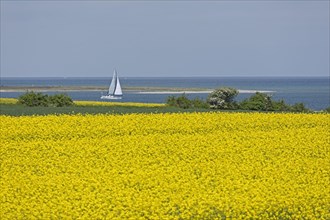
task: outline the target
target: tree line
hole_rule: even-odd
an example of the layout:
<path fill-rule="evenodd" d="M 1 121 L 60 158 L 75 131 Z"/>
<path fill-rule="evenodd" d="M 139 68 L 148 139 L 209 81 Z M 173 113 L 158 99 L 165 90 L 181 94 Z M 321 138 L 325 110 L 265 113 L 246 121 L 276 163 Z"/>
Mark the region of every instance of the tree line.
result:
<path fill-rule="evenodd" d="M 237 89 L 228 87 L 224 87 L 215 90 L 209 94 L 206 100 L 203 100 L 199 98 L 190 99 L 184 94 L 177 97 L 173 96 L 169 96 L 166 101 L 167 105 L 185 109 L 193 108 L 198 109 L 208 109 L 231 110 L 265 111 L 295 112 L 312 112 L 302 103 L 296 103 L 292 105 L 287 104 L 284 100 L 277 101 L 272 99 L 271 95 L 264 93 L 257 92 L 253 95 L 238 103 L 235 99 L 239 93 Z M 18 103 L 28 106 L 46 106 L 61 107 L 74 105 L 73 100 L 66 94 L 61 94 L 49 95 L 41 93 L 36 93 L 31 91 L 21 95 L 18 99 Z M 328 107 L 324 112 L 330 112 L 330 107 Z"/>
<path fill-rule="evenodd" d="M 302 103 L 296 103 L 292 105 L 287 104 L 284 100 L 278 100 L 280 101 L 273 100 L 269 94 L 257 92 L 250 97 L 240 102 L 235 101 L 235 97 L 240 93 L 236 88 L 223 87 L 215 90 L 208 95 L 206 101 L 196 98 L 191 100 L 184 94 L 178 97 L 172 96 L 167 97 L 167 103 L 169 106 L 173 106 L 186 109 L 189 108 L 206 108 L 224 110 L 235 110 L 270 111 L 297 112 L 312 112 Z M 330 113 L 330 106 L 325 111 Z"/>

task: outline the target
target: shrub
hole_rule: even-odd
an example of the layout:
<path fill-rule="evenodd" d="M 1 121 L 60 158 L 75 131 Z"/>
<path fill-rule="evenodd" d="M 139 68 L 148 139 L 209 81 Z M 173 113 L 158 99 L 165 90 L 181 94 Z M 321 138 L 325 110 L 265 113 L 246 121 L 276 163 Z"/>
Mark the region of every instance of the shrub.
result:
<path fill-rule="evenodd" d="M 287 104 L 283 101 L 285 100 L 282 100 L 278 101 L 273 101 L 273 109 L 276 111 L 290 111 L 291 108 L 290 105 Z"/>
<path fill-rule="evenodd" d="M 330 106 L 328 107 L 324 110 L 325 112 L 330 113 Z"/>
<path fill-rule="evenodd" d="M 186 95 L 184 94 L 182 95 L 177 97 L 173 96 L 169 96 L 166 101 L 167 105 L 181 108 L 185 109 L 192 108 L 209 108 L 209 105 L 204 101 L 198 98 L 196 98 L 192 100 L 188 99 Z"/>
<path fill-rule="evenodd" d="M 239 93 L 237 89 L 225 87 L 224 88 L 220 88 L 216 90 L 211 93 L 210 94 L 207 99 L 207 103 L 209 103 L 211 108 L 218 109 L 235 109 L 237 108 L 237 104 L 233 101 L 234 99 L 238 94 Z"/>
<path fill-rule="evenodd" d="M 186 96 L 185 94 L 182 95 L 176 98 L 175 96 L 170 96 L 167 98 L 167 102 L 166 103 L 170 106 L 172 106 L 186 109 L 192 107 L 191 102 Z"/>
<path fill-rule="evenodd" d="M 31 92 L 27 92 L 19 97 L 18 99 L 18 103 L 21 104 L 31 107 L 36 106 L 46 106 L 44 107 L 51 106 L 60 107 L 73 105 L 73 101 L 72 100 L 68 95 L 64 94 L 58 94 L 51 96 L 46 95 L 48 94 L 36 93 L 32 91 Z"/>
<path fill-rule="evenodd" d="M 191 101 L 187 98 L 185 94 L 184 94 L 180 96 L 176 99 L 177 108 L 178 107 L 185 109 L 192 107 Z"/>
<path fill-rule="evenodd" d="M 240 108 L 246 110 L 269 111 L 273 111 L 274 109 L 273 102 L 270 95 L 258 92 L 256 92 L 256 94 L 244 100 L 240 103 Z"/>
<path fill-rule="evenodd" d="M 70 106 L 74 104 L 73 101 L 68 95 L 64 94 L 55 94 L 57 95 L 50 96 L 49 99 L 49 103 L 51 106 L 60 107 L 66 106 Z"/>
<path fill-rule="evenodd" d="M 167 105 L 171 106 L 175 106 L 176 108 L 176 100 L 175 96 L 171 95 L 172 96 L 168 96 L 166 102 Z"/>
<path fill-rule="evenodd" d="M 307 108 L 305 106 L 303 103 L 295 103 L 295 104 L 291 106 L 291 111 L 296 112 L 309 112 L 311 111 Z"/>
<path fill-rule="evenodd" d="M 267 111 L 281 111 L 302 112 L 310 112 L 310 110 L 309 109 L 305 107 L 303 103 L 297 103 L 291 106 L 285 103 L 284 100 L 276 101 L 272 100 L 271 96 L 263 93 L 257 92 L 256 94 L 247 99 L 243 100 L 240 104 L 240 109 L 248 110 Z"/>
<path fill-rule="evenodd" d="M 197 97 L 198 98 L 193 99 L 191 102 L 193 107 L 196 108 L 201 108 L 208 109 L 210 107 L 208 103 L 201 99 Z"/>
<path fill-rule="evenodd" d="M 28 92 L 26 92 L 26 93 L 20 96 L 19 95 L 18 102 L 20 104 L 24 104 L 24 105 L 32 107 L 33 106 L 48 106 L 48 95 L 47 95 L 40 93 L 36 93 L 32 91 Z"/>

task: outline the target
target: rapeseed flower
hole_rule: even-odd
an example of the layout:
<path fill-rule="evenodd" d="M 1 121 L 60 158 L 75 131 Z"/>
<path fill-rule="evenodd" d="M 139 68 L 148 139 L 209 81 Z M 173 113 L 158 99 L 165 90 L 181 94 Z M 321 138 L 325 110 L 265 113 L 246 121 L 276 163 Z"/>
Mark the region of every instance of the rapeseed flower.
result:
<path fill-rule="evenodd" d="M 1 206 L 0 213 L 1 219 L 127 219 L 219 219 L 223 218 L 244 219 L 330 219 L 330 145 L 329 133 L 330 127 L 328 114 L 305 114 L 223 113 L 182 113 L 178 114 L 82 115 L 15 116 L 0 116 Z"/>

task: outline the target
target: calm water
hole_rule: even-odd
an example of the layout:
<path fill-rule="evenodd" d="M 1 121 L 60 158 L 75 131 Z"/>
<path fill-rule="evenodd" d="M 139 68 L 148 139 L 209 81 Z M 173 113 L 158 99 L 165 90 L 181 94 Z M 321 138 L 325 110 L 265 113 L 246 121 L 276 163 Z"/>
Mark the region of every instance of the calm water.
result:
<path fill-rule="evenodd" d="M 204 88 L 213 89 L 224 86 L 237 88 L 243 90 L 266 90 L 275 92 L 271 94 L 275 100 L 284 99 L 286 103 L 293 104 L 299 102 L 303 102 L 307 107 L 316 110 L 324 109 L 330 105 L 330 81 L 329 77 L 301 77 L 297 78 L 285 77 L 269 77 L 265 78 L 259 77 L 208 77 L 204 78 L 196 77 L 191 78 L 185 77 L 170 77 L 166 78 L 150 77 L 146 78 L 122 77 L 121 80 L 122 87 L 166 87 L 197 88 Z M 108 86 L 110 82 L 111 78 L 100 78 L 1 78 L 1 85 L 4 86 Z M 164 103 L 169 94 L 140 94 L 131 92 L 125 93 L 123 99 L 117 101 L 126 102 Z M 85 91 L 67 92 L 74 100 L 95 100 L 100 101 L 101 92 Z M 8 97 L 15 98 L 22 94 L 21 92 L 0 92 L 1 97 Z M 189 98 L 199 97 L 205 99 L 208 94 L 188 94 Z M 239 94 L 237 100 L 239 101 L 250 96 L 252 94 Z M 54 92 L 50 92 L 47 94 L 54 94 Z"/>

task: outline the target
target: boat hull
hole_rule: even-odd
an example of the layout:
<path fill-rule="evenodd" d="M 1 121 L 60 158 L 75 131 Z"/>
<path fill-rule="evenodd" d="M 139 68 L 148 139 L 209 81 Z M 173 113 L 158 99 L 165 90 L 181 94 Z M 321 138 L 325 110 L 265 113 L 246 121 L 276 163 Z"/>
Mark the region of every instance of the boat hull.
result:
<path fill-rule="evenodd" d="M 107 96 L 102 96 L 99 98 L 104 99 L 108 99 L 110 100 L 113 99 L 111 100 L 116 99 L 122 99 L 122 96 L 117 96 L 109 95 L 105 95 Z"/>

